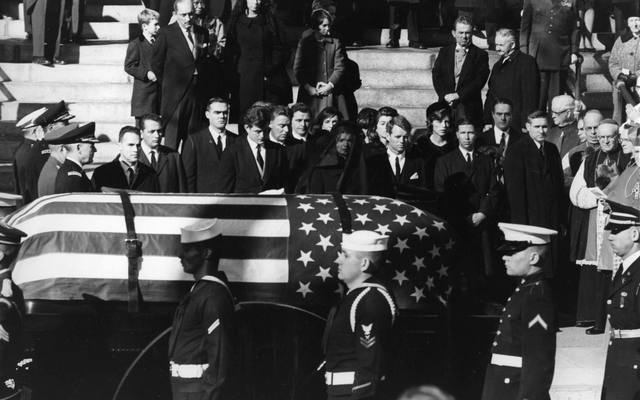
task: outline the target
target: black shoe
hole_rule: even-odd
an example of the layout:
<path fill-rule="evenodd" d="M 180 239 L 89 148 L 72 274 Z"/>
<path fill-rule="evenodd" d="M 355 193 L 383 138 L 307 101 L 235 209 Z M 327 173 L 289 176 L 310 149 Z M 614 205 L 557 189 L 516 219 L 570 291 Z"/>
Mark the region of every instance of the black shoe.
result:
<path fill-rule="evenodd" d="M 386 45 L 387 48 L 399 48 L 399 42 L 396 40 L 390 40 Z"/>
<path fill-rule="evenodd" d="M 56 58 L 54 58 L 53 61 L 54 64 L 61 65 L 65 65 L 66 63 L 66 61 L 62 59 Z"/>
<path fill-rule="evenodd" d="M 32 63 L 49 67 L 53 66 L 53 65 L 52 61 L 49 60 L 44 57 L 33 57 L 32 59 Z"/>
<path fill-rule="evenodd" d="M 590 327 L 594 326 L 595 322 L 593 321 L 578 321 L 575 326 L 578 327 Z"/>
<path fill-rule="evenodd" d="M 427 47 L 425 44 L 419 41 L 412 41 L 409 43 L 409 47 L 417 49 L 426 49 Z"/>
<path fill-rule="evenodd" d="M 604 329 L 602 329 L 593 327 L 588 329 L 584 332 L 588 335 L 595 335 L 602 334 L 604 333 Z"/>

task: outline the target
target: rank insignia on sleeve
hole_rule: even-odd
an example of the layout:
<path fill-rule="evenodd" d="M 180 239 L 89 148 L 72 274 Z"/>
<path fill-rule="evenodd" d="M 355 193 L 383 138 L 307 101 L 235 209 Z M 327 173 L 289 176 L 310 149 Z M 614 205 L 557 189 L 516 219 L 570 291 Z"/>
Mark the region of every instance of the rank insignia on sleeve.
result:
<path fill-rule="evenodd" d="M 375 343 L 376 341 L 374 336 L 371 336 L 372 326 L 373 328 L 373 323 L 372 323 L 368 325 L 361 325 L 363 331 L 363 335 L 360 339 L 360 342 L 363 347 L 368 348 L 372 347 Z"/>
<path fill-rule="evenodd" d="M 528 327 L 531 328 L 535 325 L 538 324 L 545 330 L 549 329 L 547 324 L 541 316 L 542 315 L 538 314 L 529 322 Z"/>
<path fill-rule="evenodd" d="M 211 334 L 220 324 L 220 320 L 218 319 L 216 319 L 209 327 L 207 330 L 208 334 Z"/>
<path fill-rule="evenodd" d="M 68 174 L 68 176 L 75 176 L 82 177 L 82 174 L 80 172 L 74 171 L 69 171 Z"/>

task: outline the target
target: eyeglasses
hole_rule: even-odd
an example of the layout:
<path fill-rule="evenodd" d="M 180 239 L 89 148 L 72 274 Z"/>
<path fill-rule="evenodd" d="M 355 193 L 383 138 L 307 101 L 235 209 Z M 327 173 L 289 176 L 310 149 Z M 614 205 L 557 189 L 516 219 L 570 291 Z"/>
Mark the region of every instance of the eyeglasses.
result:
<path fill-rule="evenodd" d="M 566 110 L 557 111 L 553 111 L 552 109 L 552 115 L 559 115 L 565 112 L 571 110 L 569 109 L 564 109 Z"/>
<path fill-rule="evenodd" d="M 597 139 L 603 141 L 613 141 L 617 139 L 617 135 L 611 136 L 606 136 L 596 135 Z"/>

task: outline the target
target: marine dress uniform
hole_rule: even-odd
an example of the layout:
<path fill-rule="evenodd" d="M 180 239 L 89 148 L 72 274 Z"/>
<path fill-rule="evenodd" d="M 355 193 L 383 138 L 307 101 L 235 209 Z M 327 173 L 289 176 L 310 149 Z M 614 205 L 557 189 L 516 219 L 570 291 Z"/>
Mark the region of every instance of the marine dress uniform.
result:
<path fill-rule="evenodd" d="M 512 400 L 521 399 L 534 400 L 549 399 L 549 393 L 554 371 L 556 344 L 557 318 L 549 283 L 545 280 L 543 270 L 523 277 L 505 306 L 492 348 L 491 360 L 486 371 L 482 400 Z M 505 232 L 506 243 L 501 249 L 513 254 L 532 245 L 549 244 L 551 230 L 523 225 L 499 223 L 500 228 Z"/>
<path fill-rule="evenodd" d="M 325 380 L 327 387 L 328 399 L 373 399 L 379 392 L 381 382 L 385 379 L 385 367 L 387 361 L 393 323 L 397 314 L 397 307 L 388 289 L 377 278 L 371 277 L 360 286 L 349 291 L 341 302 L 330 312 L 323 339 L 323 346 L 326 358 L 325 373 Z"/>

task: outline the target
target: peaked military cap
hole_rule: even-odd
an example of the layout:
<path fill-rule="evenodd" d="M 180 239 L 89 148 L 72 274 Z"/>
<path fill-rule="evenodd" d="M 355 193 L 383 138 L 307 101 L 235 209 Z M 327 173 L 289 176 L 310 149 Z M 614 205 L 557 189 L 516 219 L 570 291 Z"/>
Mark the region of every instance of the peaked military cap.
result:
<path fill-rule="evenodd" d="M 27 129 L 39 125 L 34 121 L 47 111 L 47 107 L 42 107 L 24 116 L 16 123 L 16 127 L 20 129 Z"/>
<path fill-rule="evenodd" d="M 604 211 L 610 215 L 607 223 L 605 229 L 615 234 L 625 230 L 633 226 L 640 226 L 640 210 L 636 209 L 636 208 L 611 201 L 606 201 L 607 206 L 606 206 Z"/>
<path fill-rule="evenodd" d="M 50 133 L 56 133 L 55 138 L 47 137 L 44 139 L 50 144 L 61 144 L 84 143 L 96 143 L 100 141 L 95 136 L 95 122 L 90 122 L 90 123 L 80 126 L 76 124 L 69 125 L 53 131 Z"/>
<path fill-rule="evenodd" d="M 54 105 L 47 108 L 47 110 L 34 121 L 35 125 L 45 126 L 55 122 L 68 121 L 76 116 L 70 114 L 66 105 L 64 101 L 60 101 L 60 102 Z"/>
<path fill-rule="evenodd" d="M 503 244 L 497 250 L 509 254 L 514 254 L 532 246 L 550 244 L 552 236 L 557 235 L 557 231 L 546 228 L 536 226 L 519 224 L 505 223 L 498 223 L 498 226 L 504 235 L 504 240 Z"/>
<path fill-rule="evenodd" d="M 7 224 L 1 221 L 0 222 L 0 244 L 5 244 L 16 245 L 20 244 L 21 238 L 27 236 L 26 233 Z"/>

